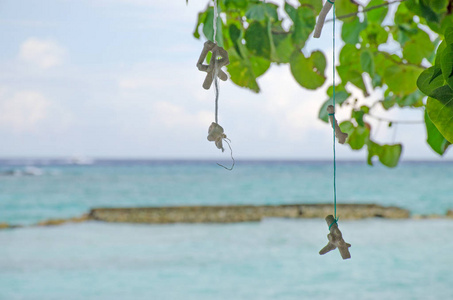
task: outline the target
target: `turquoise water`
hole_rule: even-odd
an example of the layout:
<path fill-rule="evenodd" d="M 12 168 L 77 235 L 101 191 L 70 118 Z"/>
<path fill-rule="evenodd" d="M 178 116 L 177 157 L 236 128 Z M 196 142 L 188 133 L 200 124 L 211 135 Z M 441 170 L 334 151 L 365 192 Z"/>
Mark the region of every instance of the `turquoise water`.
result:
<path fill-rule="evenodd" d="M 157 225 L 107 224 L 91 222 L 46 228 L 32 227 L 18 230 L 0 231 L 0 299 L 91 299 L 95 300 L 120 299 L 181 299 L 185 300 L 275 299 L 453 299 L 453 280 L 451 275 L 453 242 L 451 238 L 453 222 L 446 220 L 417 220 L 396 221 L 376 219 L 339 222 L 345 240 L 352 244 L 351 250 L 352 259 L 343 262 L 337 250 L 321 256 L 317 253 L 326 243 L 327 226 L 323 220 L 297 220 L 269 219 L 262 222 L 221 225 L 195 224 Z"/>
<path fill-rule="evenodd" d="M 168 299 L 172 300 L 245 299 L 323 299 L 330 298 L 365 299 L 453 299 L 453 278 L 450 273 L 453 263 L 453 220 L 394 220 L 372 219 L 342 222 L 340 209 L 340 228 L 346 241 L 352 244 L 352 260 L 343 261 L 337 250 L 321 256 L 317 253 L 327 242 L 327 226 L 322 219 L 266 219 L 258 223 L 145 225 L 89 222 L 51 227 L 31 227 L 0 231 L 0 299 L 70 299 Z M 86 166 L 74 166 L 61 161 L 32 161 L 24 162 L 0 161 L 0 221 L 16 224 L 31 224 L 46 219 L 78 216 L 94 207 L 186 205 L 314 203 L 330 203 L 332 199 L 332 165 L 327 162 L 239 162 L 233 172 L 226 171 L 211 162 L 102 161 Z M 338 163 L 338 202 L 343 203 L 375 203 L 405 207 L 415 214 L 444 213 L 453 207 L 452 185 L 453 163 L 404 163 L 392 170 L 381 167 L 371 168 L 362 163 Z"/>
<path fill-rule="evenodd" d="M 86 166 L 78 166 L 68 165 L 61 161 L 30 161 L 26 162 L 0 161 L 0 168 L 0 199 L 0 221 L 16 224 L 30 224 L 50 218 L 62 218 L 78 216 L 95 207 L 198 205 L 241 204 L 332 203 L 332 166 L 330 162 L 239 162 L 231 173 L 210 162 L 102 161 Z M 444 214 L 449 209 L 453 209 L 453 196 L 451 190 L 453 183 L 453 163 L 402 163 L 397 169 L 390 169 L 380 166 L 370 167 L 362 162 L 339 162 L 338 167 L 338 178 L 337 183 L 339 203 L 376 203 L 384 205 L 394 205 L 409 209 L 413 214 Z M 12 176 L 4 174 L 13 170 L 20 171 L 25 169 L 27 165 L 37 166 L 42 174 L 38 176 Z"/>

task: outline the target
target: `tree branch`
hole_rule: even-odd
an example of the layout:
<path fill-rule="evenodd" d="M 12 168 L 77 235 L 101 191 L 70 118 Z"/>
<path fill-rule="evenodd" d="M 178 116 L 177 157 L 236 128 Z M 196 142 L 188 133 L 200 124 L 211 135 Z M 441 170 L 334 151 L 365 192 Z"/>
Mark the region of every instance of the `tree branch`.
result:
<path fill-rule="evenodd" d="M 367 114 L 367 116 L 368 116 L 379 121 L 382 121 L 395 124 L 421 124 L 425 122 L 422 120 L 416 121 L 418 120 L 393 120 L 380 117 L 372 115 L 373 114 Z"/>
<path fill-rule="evenodd" d="M 378 5 L 363 9 L 364 10 L 354 13 L 352 13 L 340 16 L 337 16 L 336 19 L 345 19 L 353 17 L 356 17 L 358 14 L 363 13 L 376 9 L 393 4 L 398 3 L 400 3 L 405 1 L 407 0 L 397 0 L 393 1 L 390 1 L 383 4 Z M 328 23 L 326 22 L 332 22 L 333 20 L 334 19 L 329 19 L 324 22 Z"/>

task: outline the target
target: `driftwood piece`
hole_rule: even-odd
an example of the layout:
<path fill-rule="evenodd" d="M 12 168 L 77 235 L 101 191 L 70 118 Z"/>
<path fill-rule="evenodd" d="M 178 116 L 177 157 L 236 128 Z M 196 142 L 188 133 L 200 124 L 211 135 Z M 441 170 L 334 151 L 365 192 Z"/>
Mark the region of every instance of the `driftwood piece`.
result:
<path fill-rule="evenodd" d="M 332 6 L 335 1 L 336 0 L 326 0 L 326 1 L 319 15 L 315 28 L 313 36 L 315 38 L 319 38 L 321 34 L 323 26 L 325 22 L 325 19 Z"/>
<path fill-rule="evenodd" d="M 226 134 L 224 134 L 224 129 L 218 124 L 214 122 L 213 121 L 208 130 L 208 135 L 207 137 L 208 141 L 214 141 L 217 148 L 222 150 L 222 152 L 224 152 L 223 143 L 224 142 L 222 142 L 224 138 L 227 138 Z"/>
<path fill-rule="evenodd" d="M 325 219 L 329 227 L 330 225 L 330 232 L 327 236 L 329 242 L 318 254 L 323 255 L 337 248 L 338 248 L 341 255 L 343 259 L 347 259 L 351 258 L 351 256 L 348 248 L 352 245 L 347 243 L 342 239 L 342 234 L 338 227 L 338 225 L 332 215 L 328 215 Z"/>
<path fill-rule="evenodd" d="M 215 43 L 211 41 L 204 42 L 204 47 L 201 53 L 197 63 L 197 67 L 200 71 L 207 72 L 206 77 L 203 83 L 203 88 L 208 89 L 210 88 L 214 79 L 215 73 L 221 80 L 226 81 L 228 78 L 227 74 L 220 68 L 229 64 L 228 52 L 219 46 Z M 212 52 L 211 59 L 209 65 L 202 64 L 207 56 L 208 52 Z"/>
<path fill-rule="evenodd" d="M 335 111 L 333 106 L 331 105 L 330 105 L 327 107 L 327 111 L 329 115 L 330 124 L 331 123 L 335 130 L 335 136 L 337 137 L 338 141 L 340 144 L 344 144 L 348 135 L 347 133 L 343 133 L 340 128 L 336 119 L 334 119 L 334 115 Z"/>

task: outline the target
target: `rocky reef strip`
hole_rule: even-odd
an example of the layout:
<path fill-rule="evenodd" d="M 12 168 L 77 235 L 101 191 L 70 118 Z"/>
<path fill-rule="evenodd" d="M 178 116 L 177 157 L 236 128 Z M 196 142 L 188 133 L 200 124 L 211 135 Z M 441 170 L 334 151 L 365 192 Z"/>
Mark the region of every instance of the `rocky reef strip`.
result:
<path fill-rule="evenodd" d="M 225 223 L 248 222 L 257 222 L 265 218 L 325 218 L 326 215 L 332 214 L 332 204 L 295 204 L 293 205 L 267 205 L 255 206 L 249 205 L 227 206 L 190 206 L 156 207 L 114 208 L 97 208 L 91 209 L 89 213 L 81 216 L 67 219 L 51 219 L 37 223 L 35 226 L 51 226 L 60 225 L 66 223 L 78 223 L 92 220 L 106 222 L 131 223 L 165 224 L 172 223 Z M 389 207 L 373 204 L 337 204 L 338 214 L 342 220 L 355 220 L 369 218 L 402 219 L 407 219 L 411 218 L 409 210 L 396 207 Z M 449 210 L 445 215 L 414 215 L 411 219 L 439 219 L 444 218 L 453 219 L 453 210 Z M 0 222 L 0 229 L 11 229 L 25 227 L 20 225 L 14 225 Z"/>
<path fill-rule="evenodd" d="M 188 206 L 166 207 L 148 207 L 126 208 L 95 208 L 90 211 L 88 217 L 93 220 L 108 222 L 141 223 L 161 224 L 172 223 L 227 223 L 260 221 L 264 218 L 325 218 L 326 215 L 332 214 L 332 204 L 298 204 L 294 205 L 279 205 L 273 206 L 269 205 L 255 206 L 246 205 L 242 206 Z M 342 220 L 351 220 L 377 217 L 381 218 L 396 219 L 405 219 L 410 217 L 410 211 L 396 207 L 388 207 L 372 204 L 341 204 L 336 207 Z"/>

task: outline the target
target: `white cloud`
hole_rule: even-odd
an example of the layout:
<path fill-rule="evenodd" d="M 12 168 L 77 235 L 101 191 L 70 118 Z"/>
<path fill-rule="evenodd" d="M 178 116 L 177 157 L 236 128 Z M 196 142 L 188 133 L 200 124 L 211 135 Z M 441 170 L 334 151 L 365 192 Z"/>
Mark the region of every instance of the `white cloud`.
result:
<path fill-rule="evenodd" d="M 65 53 L 65 49 L 56 42 L 52 40 L 45 40 L 32 37 L 24 41 L 20 46 L 19 58 L 24 61 L 44 69 L 50 68 L 62 64 L 64 59 Z"/>
<path fill-rule="evenodd" d="M 0 127 L 11 129 L 15 131 L 33 131 L 36 125 L 45 119 L 47 115 L 50 103 L 41 93 L 30 91 L 22 91 L 14 94 L 8 98 L 4 97 L 0 98 Z"/>
<path fill-rule="evenodd" d="M 153 103 L 153 114 L 154 116 L 153 121 L 168 128 L 181 128 L 181 131 L 186 130 L 191 127 L 209 126 L 212 121 L 212 113 L 207 111 L 202 110 L 195 113 L 191 113 L 187 111 L 184 107 L 168 102 L 161 101 Z"/>

